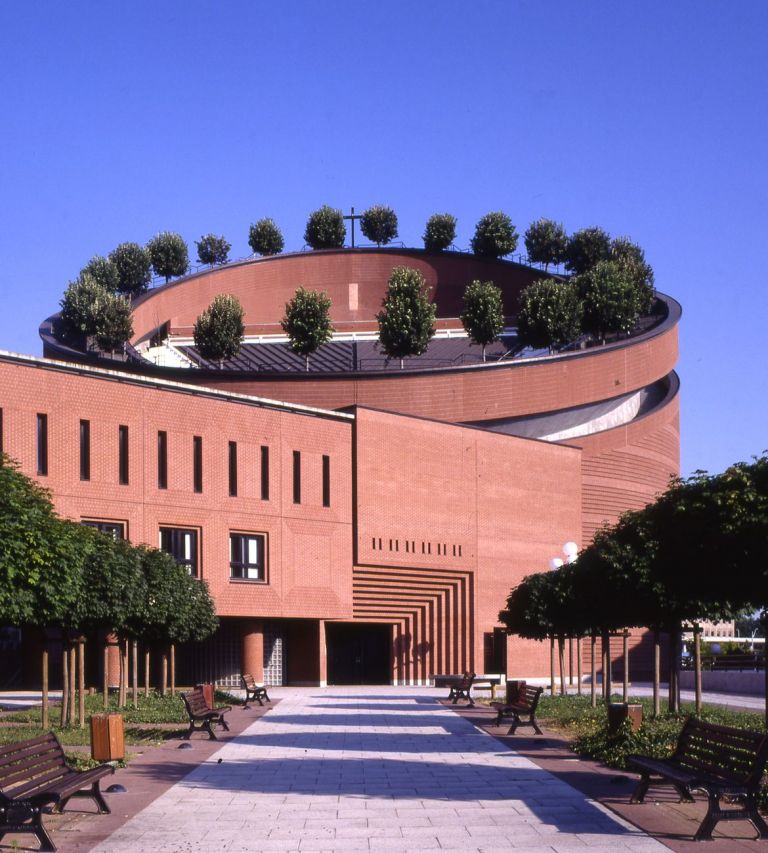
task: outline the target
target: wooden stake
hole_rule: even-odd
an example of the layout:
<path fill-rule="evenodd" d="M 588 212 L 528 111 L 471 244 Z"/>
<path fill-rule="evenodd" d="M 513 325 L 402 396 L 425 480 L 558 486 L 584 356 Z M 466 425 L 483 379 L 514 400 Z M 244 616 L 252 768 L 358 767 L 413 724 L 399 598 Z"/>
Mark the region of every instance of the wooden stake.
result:
<path fill-rule="evenodd" d="M 132 642 L 132 686 L 133 702 L 134 708 L 138 708 L 138 642 L 134 639 Z"/>
<path fill-rule="evenodd" d="M 60 725 L 62 728 L 66 727 L 68 719 L 69 691 L 69 680 L 68 667 L 69 657 L 67 648 L 63 646 L 62 655 L 62 691 L 61 714 Z"/>
<path fill-rule="evenodd" d="M 171 696 L 175 696 L 176 692 L 176 667 L 175 648 L 175 644 L 171 642 L 170 647 L 170 686 Z"/>
<path fill-rule="evenodd" d="M 580 697 L 582 694 L 583 664 L 582 657 L 582 639 L 580 636 L 576 638 L 577 671 L 577 692 Z"/>
<path fill-rule="evenodd" d="M 79 724 L 80 728 L 85 728 L 85 637 L 81 635 L 78 638 L 77 644 L 78 664 L 78 680 L 79 702 Z"/>
<path fill-rule="evenodd" d="M 627 703 L 628 699 L 629 685 L 629 648 L 628 643 L 629 633 L 628 629 L 624 629 L 623 636 L 623 664 L 624 668 L 623 677 L 623 702 Z"/>
<path fill-rule="evenodd" d="M 150 651 L 148 646 L 146 646 L 144 654 L 144 689 L 145 697 L 149 697 L 150 685 Z"/>
<path fill-rule="evenodd" d="M 168 677 L 168 654 L 164 651 L 162 655 L 161 664 L 161 695 L 164 696 L 167 694 Z"/>
<path fill-rule="evenodd" d="M 701 661 L 701 647 L 700 643 L 701 629 L 698 623 L 696 623 L 693 630 L 694 648 L 694 669 L 695 691 L 695 710 L 696 716 L 700 716 L 701 712 L 702 698 L 702 684 Z"/>
<path fill-rule="evenodd" d="M 658 629 L 654 629 L 653 635 L 654 639 L 654 671 L 653 694 L 653 712 L 654 718 L 660 717 L 660 696 L 661 652 L 660 633 Z"/>
<path fill-rule="evenodd" d="M 46 731 L 49 727 L 49 652 L 47 646 L 47 635 L 44 640 L 45 644 L 42 653 L 42 728 Z"/>
<path fill-rule="evenodd" d="M 595 708 L 597 703 L 596 702 L 596 633 L 593 631 L 591 635 L 591 707 Z"/>
<path fill-rule="evenodd" d="M 555 640 L 554 635 L 550 639 L 550 687 L 551 695 L 555 696 Z"/>
<path fill-rule="evenodd" d="M 76 651 L 74 643 L 70 645 L 69 654 L 69 675 L 70 697 L 68 719 L 69 725 L 74 726 L 76 722 Z"/>
<path fill-rule="evenodd" d="M 108 709 L 109 703 L 109 679 L 108 675 L 109 663 L 109 644 L 106 638 L 103 653 L 103 706 L 105 710 Z"/>

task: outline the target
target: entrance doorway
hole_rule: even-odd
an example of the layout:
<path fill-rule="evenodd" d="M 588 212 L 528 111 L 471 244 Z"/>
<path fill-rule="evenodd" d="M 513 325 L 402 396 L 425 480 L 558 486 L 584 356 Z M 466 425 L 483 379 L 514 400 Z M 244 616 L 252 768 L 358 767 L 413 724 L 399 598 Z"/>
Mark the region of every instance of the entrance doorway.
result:
<path fill-rule="evenodd" d="M 333 685 L 378 685 L 391 683 L 391 626 L 386 624 L 335 623 L 327 622 L 326 627 L 328 684 Z"/>

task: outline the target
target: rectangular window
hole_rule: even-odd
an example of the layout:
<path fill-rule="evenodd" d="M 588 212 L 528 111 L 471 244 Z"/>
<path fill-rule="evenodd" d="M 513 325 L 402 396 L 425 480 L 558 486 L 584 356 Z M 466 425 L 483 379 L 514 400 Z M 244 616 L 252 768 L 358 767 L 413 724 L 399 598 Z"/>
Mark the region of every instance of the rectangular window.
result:
<path fill-rule="evenodd" d="M 94 528 L 107 535 L 109 535 L 116 541 L 124 540 L 126 537 L 126 526 L 124 522 L 82 519 L 82 525 Z"/>
<path fill-rule="evenodd" d="M 168 489 L 168 451 L 167 432 L 163 431 L 158 431 L 157 440 L 157 479 L 158 489 Z"/>
<path fill-rule="evenodd" d="M 237 443 L 230 440 L 228 447 L 229 490 L 229 495 L 233 497 L 237 496 L 238 491 L 237 478 L 238 480 L 237 461 Z"/>
<path fill-rule="evenodd" d="M 202 437 L 198 436 L 193 436 L 193 489 L 195 493 L 202 493 L 203 489 L 203 464 L 202 441 Z"/>
<path fill-rule="evenodd" d="M 327 455 L 323 455 L 322 460 L 322 499 L 323 507 L 330 507 L 330 457 Z"/>
<path fill-rule="evenodd" d="M 235 580 L 266 581 L 265 554 L 266 538 L 265 534 L 235 533 L 230 533 L 230 577 Z"/>
<path fill-rule="evenodd" d="M 293 451 L 293 504 L 301 504 L 301 455 L 299 451 Z"/>
<path fill-rule="evenodd" d="M 129 435 L 128 426 L 119 425 L 118 447 L 119 485 L 129 485 Z"/>
<path fill-rule="evenodd" d="M 189 573 L 194 577 L 198 577 L 198 530 L 180 528 L 160 527 L 160 548 L 173 556 L 177 563 L 186 567 Z"/>
<path fill-rule="evenodd" d="M 87 420 L 80 420 L 79 427 L 80 472 L 80 477 L 81 481 L 90 481 L 90 422 Z"/>
<path fill-rule="evenodd" d="M 269 500 L 269 446 L 261 446 L 261 500 Z"/>
<path fill-rule="evenodd" d="M 48 420 L 46 414 L 37 414 L 37 443 L 36 448 L 37 460 L 37 474 L 41 476 L 47 476 L 48 472 Z"/>

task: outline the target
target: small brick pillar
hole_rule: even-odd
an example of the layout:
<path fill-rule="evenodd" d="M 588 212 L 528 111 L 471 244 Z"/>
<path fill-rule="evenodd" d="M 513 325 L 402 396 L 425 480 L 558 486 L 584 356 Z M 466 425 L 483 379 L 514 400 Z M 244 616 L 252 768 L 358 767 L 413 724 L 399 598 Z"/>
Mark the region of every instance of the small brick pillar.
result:
<path fill-rule="evenodd" d="M 256 682 L 264 682 L 264 643 L 263 624 L 261 620 L 244 620 L 241 635 L 242 646 L 241 663 L 242 673 L 248 673 L 252 675 Z"/>
<path fill-rule="evenodd" d="M 318 627 L 318 683 L 320 687 L 327 687 L 327 646 L 325 620 L 319 620 Z"/>

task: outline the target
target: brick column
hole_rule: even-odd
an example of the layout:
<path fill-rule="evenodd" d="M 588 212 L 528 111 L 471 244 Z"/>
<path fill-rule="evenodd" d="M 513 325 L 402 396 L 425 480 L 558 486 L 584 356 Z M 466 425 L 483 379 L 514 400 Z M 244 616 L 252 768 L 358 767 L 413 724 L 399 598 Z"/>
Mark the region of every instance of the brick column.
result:
<path fill-rule="evenodd" d="M 107 662 L 107 681 L 109 688 L 118 688 L 120 681 L 120 647 L 118 637 L 111 633 L 106 636 L 106 642 L 108 647 Z"/>
<path fill-rule="evenodd" d="M 319 662 L 318 670 L 319 687 L 327 687 L 327 648 L 325 624 L 325 620 L 319 620 L 318 625 L 318 656 Z"/>
<path fill-rule="evenodd" d="M 241 637 L 242 643 L 241 666 L 242 672 L 251 674 L 257 682 L 262 682 L 264 678 L 264 647 L 263 624 L 261 620 L 248 619 L 243 621 Z"/>

